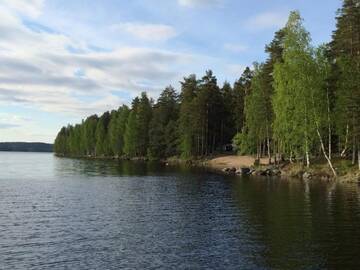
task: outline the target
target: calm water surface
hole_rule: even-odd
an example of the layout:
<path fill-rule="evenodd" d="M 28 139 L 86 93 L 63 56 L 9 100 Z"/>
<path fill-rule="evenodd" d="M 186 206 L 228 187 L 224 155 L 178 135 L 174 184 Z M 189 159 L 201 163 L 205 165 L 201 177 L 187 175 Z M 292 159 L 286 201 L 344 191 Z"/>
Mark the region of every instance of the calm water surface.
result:
<path fill-rule="evenodd" d="M 297 181 L 288 181 L 276 179 L 224 177 L 197 170 L 191 171 L 179 168 L 163 167 L 155 164 L 65 159 L 57 158 L 49 154 L 19 153 L 0 153 L 0 269 L 360 269 L 360 192 L 358 186 L 317 183 L 307 184 Z"/>

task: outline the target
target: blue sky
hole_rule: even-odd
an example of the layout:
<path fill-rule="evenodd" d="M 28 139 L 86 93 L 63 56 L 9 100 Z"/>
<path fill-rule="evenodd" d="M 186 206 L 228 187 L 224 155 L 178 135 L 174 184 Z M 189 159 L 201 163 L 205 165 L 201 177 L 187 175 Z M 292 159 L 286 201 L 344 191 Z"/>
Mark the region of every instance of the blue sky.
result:
<path fill-rule="evenodd" d="M 61 126 L 77 122 L 89 115 L 116 108 L 124 103 L 129 104 L 132 98 L 146 90 L 155 99 L 164 87 L 171 84 L 177 88 L 182 77 L 194 73 L 201 77 L 207 69 L 212 69 L 221 84 L 226 80 L 232 82 L 240 76 L 244 67 L 265 60 L 264 46 L 272 40 L 275 31 L 285 24 L 290 11 L 296 9 L 301 12 L 306 28 L 311 34 L 314 46 L 329 41 L 335 26 L 335 13 L 341 4 L 341 0 L 272 0 L 254 0 L 250 1 L 232 0 L 111 0 L 0 0 L 0 141 L 37 141 L 52 142 Z"/>

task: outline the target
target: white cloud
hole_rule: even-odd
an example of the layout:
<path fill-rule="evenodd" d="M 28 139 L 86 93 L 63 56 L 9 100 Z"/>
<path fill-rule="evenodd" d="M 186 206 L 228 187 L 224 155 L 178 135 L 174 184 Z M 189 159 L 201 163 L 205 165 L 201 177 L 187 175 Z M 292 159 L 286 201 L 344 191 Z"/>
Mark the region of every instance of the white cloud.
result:
<path fill-rule="evenodd" d="M 241 44 L 228 43 L 224 44 L 224 49 L 231 52 L 235 53 L 239 53 L 244 52 L 248 50 L 248 47 L 242 44 Z"/>
<path fill-rule="evenodd" d="M 177 34 L 174 28 L 168 25 L 158 24 L 131 23 L 118 23 L 120 24 L 113 25 L 112 28 L 115 31 L 123 31 L 129 33 L 137 38 L 149 41 L 160 41 L 167 40 L 176 36 Z"/>
<path fill-rule="evenodd" d="M 219 5 L 224 1 L 222 0 L 178 0 L 178 4 L 185 7 L 198 7 L 211 6 L 215 6 Z"/>
<path fill-rule="evenodd" d="M 7 8 L 26 16 L 32 17 L 36 17 L 40 15 L 41 13 L 42 7 L 43 9 L 44 0 L 2 0 L 1 4 Z"/>
<path fill-rule="evenodd" d="M 22 117 L 17 115 L 5 113 L 0 113 L 0 130 L 3 129 L 11 129 L 20 127 L 24 125 L 25 124 L 27 124 L 32 121 L 31 119 Z"/>
<path fill-rule="evenodd" d="M 261 30 L 275 28 L 280 28 L 285 26 L 288 16 L 288 12 L 264 12 L 253 17 L 248 20 L 247 23 L 248 28 L 252 30 Z"/>
<path fill-rule="evenodd" d="M 60 124 L 66 125 L 69 119 L 76 119 L 70 122 L 79 121 L 90 114 L 99 113 L 116 108 L 142 91 L 147 91 L 154 99 L 166 85 L 179 82 L 186 74 L 195 73 L 202 77 L 206 69 L 212 68 L 221 71 L 226 70 L 226 61 L 221 59 L 166 50 L 140 47 L 120 46 L 114 47 L 110 50 L 100 50 L 92 49 L 92 45 L 76 38 L 71 38 L 68 34 L 57 31 L 44 31 L 34 30 L 21 19 L 25 16 L 32 16 L 31 21 L 36 21 L 34 16 L 41 14 L 41 6 L 44 1 L 0 1 L 0 105 L 17 106 L 27 111 L 44 113 L 47 123 L 0 117 L 0 140 L 35 140 L 52 141 Z M 163 40 L 176 35 L 175 30 L 169 26 L 163 25 L 125 24 L 125 28 L 132 34 L 142 39 Z M 228 71 L 233 72 L 237 78 L 240 71 L 234 68 Z M 54 116 L 57 120 L 56 124 L 47 120 Z M 27 6 L 27 2 L 36 4 Z M 38 119 L 35 115 L 30 117 Z"/>
<path fill-rule="evenodd" d="M 178 72 L 193 61 L 193 56 L 164 50 L 130 47 L 123 46 L 110 51 L 97 52 L 88 48 L 86 44 L 76 41 L 63 34 L 33 31 L 24 25 L 19 17 L 14 14 L 0 8 L 0 73 L 0 103 L 32 107 L 49 112 L 69 113 L 83 117 L 91 113 L 99 113 L 116 107 L 127 101 L 118 97 L 117 92 L 126 94 L 131 97 L 146 89 L 152 96 L 157 94 L 163 86 L 180 78 Z M 75 48 L 83 53 L 80 54 L 74 53 L 67 48 Z M 82 75 L 78 76 L 78 70 L 82 70 Z"/>

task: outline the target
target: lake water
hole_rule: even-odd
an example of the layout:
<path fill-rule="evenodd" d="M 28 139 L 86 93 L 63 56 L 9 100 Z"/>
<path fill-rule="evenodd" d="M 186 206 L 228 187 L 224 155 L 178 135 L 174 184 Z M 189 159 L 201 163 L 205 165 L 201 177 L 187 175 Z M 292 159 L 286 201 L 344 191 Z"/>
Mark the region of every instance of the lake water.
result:
<path fill-rule="evenodd" d="M 155 164 L 67 159 L 55 157 L 51 154 L 23 153 L 10 153 L 0 152 L 0 269 L 249 269 L 360 269 L 360 193 L 359 186 L 317 183 L 306 184 L 300 181 L 259 178 L 243 178 L 219 176 L 200 170 L 166 167 Z"/>

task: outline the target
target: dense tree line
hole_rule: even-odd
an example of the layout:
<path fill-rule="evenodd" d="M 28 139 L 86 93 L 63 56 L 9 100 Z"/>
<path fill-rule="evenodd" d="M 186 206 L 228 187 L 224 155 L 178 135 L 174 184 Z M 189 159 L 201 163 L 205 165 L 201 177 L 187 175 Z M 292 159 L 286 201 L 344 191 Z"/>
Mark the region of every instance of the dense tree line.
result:
<path fill-rule="evenodd" d="M 181 92 L 177 93 L 173 87 L 169 86 L 164 89 L 156 102 L 149 98 L 145 92 L 133 100 L 130 108 L 124 104 L 117 110 L 106 112 L 99 117 L 95 115 L 89 117 L 80 124 L 74 126 L 70 125 L 61 129 L 56 138 L 54 147 L 56 154 L 74 156 L 115 157 L 147 157 L 153 159 L 160 159 L 175 156 L 186 158 L 208 155 L 220 151 L 223 146 L 230 143 L 236 132 L 241 131 L 244 123 L 244 95 L 248 91 L 252 73 L 248 67 L 241 78 L 232 86 L 226 81 L 222 87 L 218 86 L 217 80 L 212 71 L 208 71 L 201 79 L 197 79 L 195 75 L 186 76 L 181 83 Z"/>
<path fill-rule="evenodd" d="M 337 12 L 337 23 L 331 43 L 316 47 L 312 45 L 310 35 L 304 27 L 302 19 L 298 11 L 291 12 L 286 26 L 275 33 L 273 41 L 264 48 L 269 58 L 263 63 L 254 63 L 253 68 L 246 68 L 241 77 L 232 86 L 227 82 L 219 86 L 216 78 L 210 69 L 201 79 L 192 74 L 182 80 L 180 94 L 171 86 L 165 88 L 156 102 L 148 98 L 146 92 L 134 99 L 130 109 L 125 105 L 114 111 L 105 113 L 99 117 L 95 115 L 89 117 L 81 124 L 63 127 L 56 138 L 54 149 L 58 154 L 71 155 L 146 157 L 158 159 L 174 156 L 186 158 L 206 156 L 218 152 L 225 145 L 233 142 L 242 153 L 268 157 L 272 163 L 286 158 L 291 161 L 300 160 L 309 166 L 312 159 L 323 157 L 336 175 L 332 162 L 334 156 L 351 159 L 354 165 L 357 159 L 360 168 L 360 0 L 344 0 L 342 8 Z"/>

